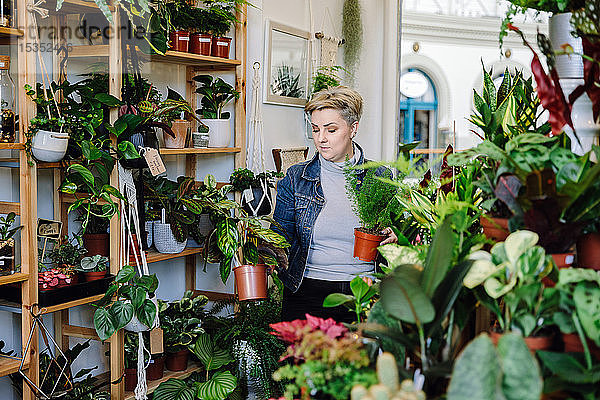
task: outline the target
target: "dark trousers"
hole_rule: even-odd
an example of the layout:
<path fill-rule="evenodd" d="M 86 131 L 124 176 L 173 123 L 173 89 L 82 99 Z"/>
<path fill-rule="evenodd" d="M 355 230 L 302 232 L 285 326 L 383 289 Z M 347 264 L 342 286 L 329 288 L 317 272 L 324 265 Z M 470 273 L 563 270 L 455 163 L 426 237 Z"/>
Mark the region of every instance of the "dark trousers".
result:
<path fill-rule="evenodd" d="M 355 320 L 355 314 L 349 311 L 345 306 L 341 306 L 330 308 L 323 308 L 323 300 L 331 293 L 338 293 L 351 294 L 350 281 L 329 281 L 304 278 L 298 291 L 294 293 L 286 287 L 284 291 L 282 309 L 282 321 L 291 321 L 297 319 L 306 319 L 305 314 L 308 314 L 325 319 L 332 318 L 336 321 L 350 323 Z"/>

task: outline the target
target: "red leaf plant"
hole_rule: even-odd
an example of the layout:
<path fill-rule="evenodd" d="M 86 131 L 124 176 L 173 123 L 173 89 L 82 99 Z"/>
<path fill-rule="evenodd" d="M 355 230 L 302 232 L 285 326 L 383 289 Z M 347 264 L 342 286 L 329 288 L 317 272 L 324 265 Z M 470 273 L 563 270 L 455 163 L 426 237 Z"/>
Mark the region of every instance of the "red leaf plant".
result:
<path fill-rule="evenodd" d="M 271 333 L 287 343 L 293 344 L 301 341 L 306 334 L 317 330 L 321 330 L 332 339 L 339 337 L 346 333 L 348 330 L 345 326 L 337 322 L 331 318 L 324 319 L 306 314 L 306 320 L 301 320 L 285 321 L 269 325 L 275 331 Z"/>
<path fill-rule="evenodd" d="M 507 27 L 518 34 L 521 38 L 526 46 L 533 52 L 533 58 L 531 64 L 531 69 L 537 84 L 537 90 L 538 96 L 542 105 L 549 113 L 549 122 L 551 126 L 553 135 L 557 135 L 561 134 L 564 126 L 568 125 L 575 131 L 571 117 L 571 113 L 572 103 L 567 102 L 559 80 L 558 72 L 551 66 L 549 66 L 549 76 L 545 71 L 537 54 L 533 48 L 527 41 L 523 33 L 516 27 L 509 23 Z"/>

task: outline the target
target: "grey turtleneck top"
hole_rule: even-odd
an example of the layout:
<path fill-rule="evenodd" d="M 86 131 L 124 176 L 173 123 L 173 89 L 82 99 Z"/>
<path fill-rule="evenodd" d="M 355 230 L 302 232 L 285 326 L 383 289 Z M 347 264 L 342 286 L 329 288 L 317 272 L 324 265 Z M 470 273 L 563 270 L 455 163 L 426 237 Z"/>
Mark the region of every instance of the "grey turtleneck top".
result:
<path fill-rule="evenodd" d="M 360 226 L 359 220 L 352 210 L 351 203 L 345 188 L 345 181 L 343 170 L 346 162 L 336 163 L 326 160 L 319 155 L 321 170 L 321 183 L 325 199 L 325 204 L 317 218 L 313 230 L 312 242 L 309 249 L 304 276 L 308 278 L 333 281 L 350 281 L 357 275 L 367 275 L 373 271 L 374 267 L 372 263 L 365 263 L 353 257 L 354 233 L 354 228 Z M 354 157 L 347 162 L 354 166 L 360 158 L 360 150 L 354 146 Z"/>

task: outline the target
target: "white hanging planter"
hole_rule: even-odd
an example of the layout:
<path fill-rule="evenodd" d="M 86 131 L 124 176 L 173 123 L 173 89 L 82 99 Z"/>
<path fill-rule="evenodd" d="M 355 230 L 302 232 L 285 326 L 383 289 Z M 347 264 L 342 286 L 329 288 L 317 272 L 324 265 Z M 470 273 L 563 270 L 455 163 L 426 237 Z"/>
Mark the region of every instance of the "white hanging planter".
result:
<path fill-rule="evenodd" d="M 155 316 L 154 323 L 152 327 L 150 327 L 140 322 L 138 318 L 134 315 L 132 319 L 124 328 L 125 330 L 133 332 L 141 332 L 148 331 L 158 326 L 159 322 L 158 313 L 158 307 L 157 296 L 155 296 L 149 300 L 151 300 L 155 306 L 156 311 Z M 125 302 L 130 304 L 130 301 Z"/>
<path fill-rule="evenodd" d="M 574 37 L 571 33 L 574 29 L 570 23 L 571 13 L 562 13 L 552 15 L 549 20 L 549 37 L 553 50 L 558 51 L 562 50 L 561 46 L 568 44 L 573 47 L 575 53 L 583 54 L 583 48 L 581 38 Z M 561 79 L 583 79 L 583 62 L 581 57 L 577 55 L 560 55 L 556 57 L 556 69 Z"/>
<path fill-rule="evenodd" d="M 231 140 L 231 136 L 230 119 L 202 119 L 201 122 L 209 128 L 209 140 L 208 147 L 214 148 L 217 147 L 229 147 Z"/>
<path fill-rule="evenodd" d="M 43 130 L 39 130 L 35 135 L 32 142 L 32 154 L 38 161 L 47 162 L 57 162 L 63 159 L 66 153 L 68 144 L 69 135 L 66 133 L 62 133 Z"/>
<path fill-rule="evenodd" d="M 181 252 L 185 249 L 187 242 L 187 238 L 182 242 L 178 242 L 172 233 L 171 226 L 168 224 L 155 221 L 153 225 L 154 236 L 153 234 L 154 245 L 158 252 L 168 254 L 176 254 Z"/>

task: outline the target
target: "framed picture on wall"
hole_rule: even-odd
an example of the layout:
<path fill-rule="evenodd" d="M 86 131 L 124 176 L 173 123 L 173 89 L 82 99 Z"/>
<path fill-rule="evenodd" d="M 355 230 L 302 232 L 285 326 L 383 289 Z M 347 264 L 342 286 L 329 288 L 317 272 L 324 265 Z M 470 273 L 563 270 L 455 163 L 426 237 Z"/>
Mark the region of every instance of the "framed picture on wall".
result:
<path fill-rule="evenodd" d="M 306 104 L 309 92 L 310 67 L 310 59 L 309 32 L 268 20 L 267 24 L 266 58 L 265 81 L 265 103 L 302 107 Z"/>

